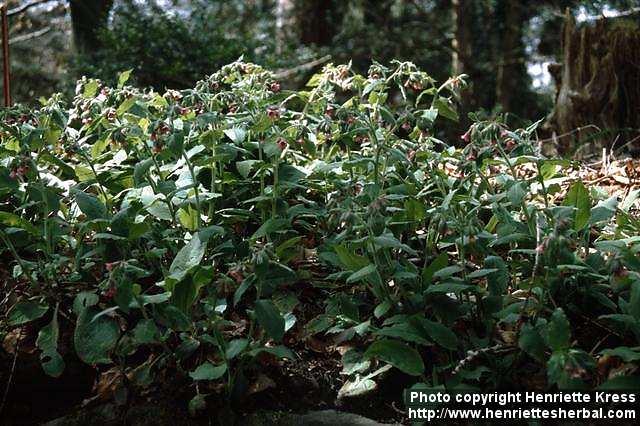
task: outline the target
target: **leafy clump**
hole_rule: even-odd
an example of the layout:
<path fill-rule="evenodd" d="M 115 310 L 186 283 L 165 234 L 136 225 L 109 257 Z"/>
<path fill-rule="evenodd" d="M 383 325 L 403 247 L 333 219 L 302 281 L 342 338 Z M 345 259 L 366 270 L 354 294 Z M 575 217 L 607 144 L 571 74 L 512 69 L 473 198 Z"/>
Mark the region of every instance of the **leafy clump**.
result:
<path fill-rule="evenodd" d="M 79 358 L 90 365 L 118 363 L 132 382 L 151 387 L 169 371 L 186 371 L 197 390 L 190 411 L 201 410 L 209 393 L 224 392 L 234 398 L 273 383 L 259 374 L 269 367 L 298 362 L 298 353 L 313 340 L 352 348 L 343 355 L 345 384 L 340 397 L 375 390 L 375 380 L 392 367 L 430 386 L 494 388 L 509 385 L 534 389 L 608 386 L 637 383 L 640 291 L 637 190 L 621 200 L 569 179 L 570 161 L 544 158 L 537 150 L 536 125 L 513 131 L 500 120 L 476 121 L 463 136 L 461 149 L 437 138 L 437 121 L 457 119 L 455 101 L 465 79 L 456 76 L 440 84 L 410 63 L 374 64 L 366 76 L 353 73 L 349 65 L 327 66 L 300 91 L 283 91 L 271 72 L 249 63 L 234 62 L 188 90 L 157 93 L 126 86 L 128 73 L 123 74 L 116 89 L 91 79 L 80 80 L 71 106 L 54 96 L 38 110 L 3 110 L 0 152 L 0 236 L 10 275 L 6 332 L 30 322 L 39 326 L 37 345 L 46 374 L 60 376 L 70 343 Z"/>

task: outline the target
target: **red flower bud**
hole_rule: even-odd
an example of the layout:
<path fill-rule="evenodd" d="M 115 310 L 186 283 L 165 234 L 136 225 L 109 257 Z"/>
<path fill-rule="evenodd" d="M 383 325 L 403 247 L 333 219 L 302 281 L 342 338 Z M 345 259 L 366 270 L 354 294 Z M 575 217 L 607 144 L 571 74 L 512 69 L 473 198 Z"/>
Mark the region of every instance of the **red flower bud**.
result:
<path fill-rule="evenodd" d="M 280 108 L 279 108 L 276 106 L 271 106 L 267 108 L 267 115 L 270 119 L 275 120 L 279 119 L 280 117 Z"/>
<path fill-rule="evenodd" d="M 244 279 L 244 277 L 241 271 L 239 270 L 233 270 L 229 271 L 229 276 L 235 280 L 237 284 L 240 284 Z"/>
<path fill-rule="evenodd" d="M 105 269 L 109 272 L 113 271 L 118 265 L 120 263 L 116 261 L 116 262 L 105 263 Z"/>
<path fill-rule="evenodd" d="M 325 115 L 330 118 L 333 118 L 335 111 L 333 107 L 331 106 L 327 106 L 325 110 Z"/>
<path fill-rule="evenodd" d="M 279 82 L 272 82 L 269 87 L 272 92 L 277 93 L 281 90 L 281 86 Z"/>
<path fill-rule="evenodd" d="M 504 142 L 506 143 L 505 148 L 509 150 L 513 149 L 516 145 L 515 141 L 511 138 L 509 138 Z"/>
<path fill-rule="evenodd" d="M 277 142 L 278 145 L 281 150 L 284 150 L 288 145 L 288 144 L 284 138 L 279 138 Z"/>
<path fill-rule="evenodd" d="M 105 298 L 109 299 L 113 299 L 115 296 L 117 292 L 116 288 L 112 287 L 110 287 L 105 293 Z"/>
<path fill-rule="evenodd" d="M 471 135 L 471 129 L 467 130 L 462 136 L 461 134 L 460 139 L 468 143 L 470 141 Z"/>

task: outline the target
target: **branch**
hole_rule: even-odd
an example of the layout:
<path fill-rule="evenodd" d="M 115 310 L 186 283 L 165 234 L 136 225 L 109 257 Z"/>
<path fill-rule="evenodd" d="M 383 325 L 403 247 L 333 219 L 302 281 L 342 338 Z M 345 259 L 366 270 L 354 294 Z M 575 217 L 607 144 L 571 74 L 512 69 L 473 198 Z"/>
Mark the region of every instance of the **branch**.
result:
<path fill-rule="evenodd" d="M 54 1 L 58 1 L 56 0 L 35 0 L 30 2 L 29 2 L 15 8 L 8 10 L 7 13 L 8 16 L 11 16 L 23 13 L 24 12 L 30 8 L 41 4 L 48 3 Z"/>
<path fill-rule="evenodd" d="M 9 42 L 10 45 L 26 41 L 28 41 L 41 36 L 44 35 L 52 30 L 51 26 L 47 26 L 37 31 L 30 33 L 13 37 Z"/>
<path fill-rule="evenodd" d="M 290 69 L 282 70 L 276 72 L 274 76 L 278 79 L 286 78 L 299 72 L 307 70 L 324 63 L 331 59 L 331 55 L 325 55 L 325 56 L 303 64 L 297 66 Z"/>

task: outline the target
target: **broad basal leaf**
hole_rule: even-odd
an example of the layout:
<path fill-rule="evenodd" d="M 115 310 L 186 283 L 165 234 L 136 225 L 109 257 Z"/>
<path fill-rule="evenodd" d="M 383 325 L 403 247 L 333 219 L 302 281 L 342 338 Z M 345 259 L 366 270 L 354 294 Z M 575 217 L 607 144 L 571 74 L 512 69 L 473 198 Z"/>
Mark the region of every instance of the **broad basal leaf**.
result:
<path fill-rule="evenodd" d="M 370 345 L 365 354 L 365 358 L 376 358 L 390 364 L 409 375 L 418 376 L 424 373 L 424 364 L 420 355 L 415 349 L 401 342 L 393 340 L 379 340 Z"/>
<path fill-rule="evenodd" d="M 77 320 L 74 336 L 74 346 L 77 354 L 82 361 L 88 364 L 111 363 L 110 354 L 115 347 L 120 333 L 118 325 L 114 319 L 107 315 L 95 316 L 100 312 L 96 307 L 91 307 L 83 310 Z"/>
<path fill-rule="evenodd" d="M 264 299 L 255 301 L 255 312 L 258 322 L 272 339 L 276 341 L 280 341 L 284 335 L 285 329 L 285 322 L 284 318 L 277 309 L 271 300 Z"/>

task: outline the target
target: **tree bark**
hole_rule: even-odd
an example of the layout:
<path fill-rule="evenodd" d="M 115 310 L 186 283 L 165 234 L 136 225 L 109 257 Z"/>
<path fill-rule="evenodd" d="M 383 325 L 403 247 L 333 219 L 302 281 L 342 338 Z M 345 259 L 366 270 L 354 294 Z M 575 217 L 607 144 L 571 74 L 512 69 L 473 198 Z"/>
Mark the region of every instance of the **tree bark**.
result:
<path fill-rule="evenodd" d="M 471 30 L 472 26 L 471 6 L 471 0 L 452 0 L 452 12 L 453 32 L 454 36 L 451 43 L 452 49 L 452 73 L 456 75 L 465 73 L 469 74 L 473 47 Z"/>
<path fill-rule="evenodd" d="M 579 146 L 583 155 L 614 146 L 620 147 L 640 135 L 640 73 L 637 68 L 640 63 L 640 27 L 637 21 L 601 18 L 592 25 L 577 26 L 573 16 L 567 10 L 562 37 L 562 64 L 550 65 L 550 71 L 555 80 L 557 90 L 555 106 L 545 125 L 545 129 L 557 136 L 558 151 L 565 154 L 574 152 Z M 640 154 L 640 143 L 636 142 L 627 148 L 635 155 Z"/>
<path fill-rule="evenodd" d="M 525 59 L 525 54 L 523 40 L 523 29 L 525 22 L 524 8 L 519 0 L 504 0 L 500 6 L 504 9 L 504 26 L 499 43 L 499 58 L 497 74 L 496 91 L 496 102 L 501 105 L 504 111 L 513 111 L 515 97 L 518 93 L 519 85 L 523 83 L 521 76 L 526 74 Z"/>
<path fill-rule="evenodd" d="M 300 43 L 308 45 L 326 46 L 330 44 L 333 38 L 334 34 L 331 22 L 331 16 L 333 5 L 333 0 L 304 0 L 299 3 L 297 14 L 297 19 L 300 31 Z"/>
<path fill-rule="evenodd" d="M 276 35 L 276 54 L 282 54 L 289 38 L 291 29 L 293 26 L 293 0 L 277 0 L 275 9 Z"/>
<path fill-rule="evenodd" d="M 113 0 L 70 0 L 70 5 L 73 35 L 75 47 L 78 52 L 86 54 L 91 54 L 100 48 L 99 32 L 106 26 L 109 12 L 113 4 Z"/>

